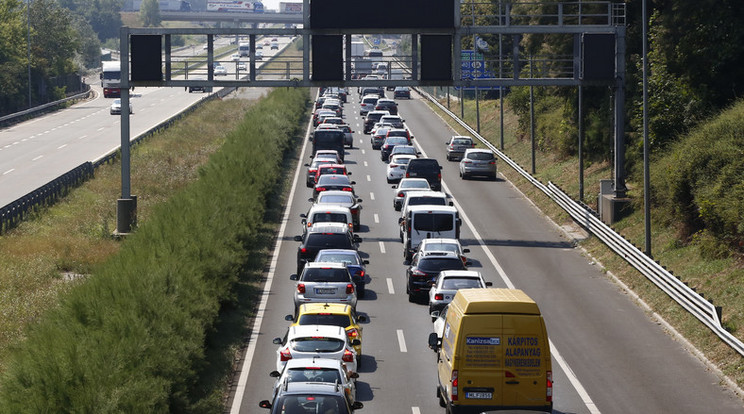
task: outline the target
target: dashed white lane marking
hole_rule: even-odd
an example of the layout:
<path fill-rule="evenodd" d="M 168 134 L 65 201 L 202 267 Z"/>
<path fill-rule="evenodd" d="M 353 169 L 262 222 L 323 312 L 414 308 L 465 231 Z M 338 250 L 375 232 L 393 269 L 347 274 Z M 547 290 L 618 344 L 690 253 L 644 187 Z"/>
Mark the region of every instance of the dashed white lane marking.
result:
<path fill-rule="evenodd" d="M 364 161 L 364 167 L 368 167 L 368 162 L 366 161 Z"/>
<path fill-rule="evenodd" d="M 395 292 L 393 285 L 392 278 L 387 278 L 386 280 L 389 294 L 393 295 Z"/>
<path fill-rule="evenodd" d="M 370 192 L 370 198 L 371 200 L 375 200 L 375 198 L 374 193 Z"/>
<path fill-rule="evenodd" d="M 41 159 L 43 156 L 44 155 L 40 155 L 36 157 L 31 160 L 34 161 Z"/>
<path fill-rule="evenodd" d="M 100 127 L 102 128 L 97 129 L 97 131 L 101 131 L 105 129 L 105 127 Z"/>
<path fill-rule="evenodd" d="M 403 337 L 403 332 L 400 328 L 397 331 L 397 336 L 399 344 L 400 350 L 400 352 L 405 353 L 407 352 L 407 348 L 405 342 L 404 335 Z"/>
<path fill-rule="evenodd" d="M 61 149 L 67 146 L 67 144 L 64 144 L 60 146 L 56 149 Z"/>
<path fill-rule="evenodd" d="M 11 169 L 6 171 L 2 174 L 5 175 L 10 173 L 15 170 L 13 169 Z"/>
<path fill-rule="evenodd" d="M 376 213 L 373 214 L 374 222 L 377 224 L 379 224 L 379 215 Z"/>
<path fill-rule="evenodd" d="M 369 175 L 366 176 L 368 182 L 371 181 L 371 176 Z"/>
<path fill-rule="evenodd" d="M 386 252 L 384 245 L 384 244 L 381 240 L 379 243 L 380 250 L 382 254 L 385 254 Z"/>
<path fill-rule="evenodd" d="M 420 410 L 419 407 L 414 406 L 413 408 L 412 406 L 412 414 L 420 414 Z"/>
<path fill-rule="evenodd" d="M 361 149 L 361 153 L 364 155 L 366 153 L 364 149 Z"/>

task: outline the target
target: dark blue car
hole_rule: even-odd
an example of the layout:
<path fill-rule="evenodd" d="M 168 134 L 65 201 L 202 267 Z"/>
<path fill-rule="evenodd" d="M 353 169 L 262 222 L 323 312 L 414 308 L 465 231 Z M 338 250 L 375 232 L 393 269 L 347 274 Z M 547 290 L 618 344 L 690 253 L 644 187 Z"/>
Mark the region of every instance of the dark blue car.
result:
<path fill-rule="evenodd" d="M 344 249 L 325 249 L 319 251 L 314 261 L 317 262 L 325 262 L 344 263 L 352 277 L 357 290 L 357 296 L 360 298 L 364 297 L 365 291 L 365 285 L 370 279 L 366 272 L 365 264 L 369 264 L 369 260 L 362 260 L 359 256 L 357 251 Z"/>

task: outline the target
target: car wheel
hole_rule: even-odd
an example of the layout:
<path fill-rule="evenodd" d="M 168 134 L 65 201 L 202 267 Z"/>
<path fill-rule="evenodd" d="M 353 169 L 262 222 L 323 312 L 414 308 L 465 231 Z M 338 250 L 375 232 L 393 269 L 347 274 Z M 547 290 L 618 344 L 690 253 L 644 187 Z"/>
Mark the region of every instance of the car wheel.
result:
<path fill-rule="evenodd" d="M 358 232 L 360 229 L 360 224 L 354 224 L 353 227 L 354 232 Z"/>
<path fill-rule="evenodd" d="M 364 298 L 366 291 L 364 284 L 362 284 L 356 286 L 358 299 L 359 298 Z"/>
<path fill-rule="evenodd" d="M 447 161 L 452 161 L 452 160 L 449 154 L 446 156 Z"/>
<path fill-rule="evenodd" d="M 439 387 L 437 387 L 437 396 L 439 399 L 439 403 L 440 407 L 446 407 L 446 403 Z"/>
<path fill-rule="evenodd" d="M 362 365 L 362 361 L 361 354 L 358 354 L 357 357 L 357 372 L 359 371 Z"/>
<path fill-rule="evenodd" d="M 387 183 L 389 184 L 394 183 L 392 182 L 394 181 L 389 178 L 387 178 Z"/>
<path fill-rule="evenodd" d="M 465 173 L 462 174 L 462 179 L 465 180 L 469 179 L 469 175 L 468 175 Z"/>
<path fill-rule="evenodd" d="M 415 303 L 415 298 L 413 294 L 409 291 L 408 294 L 408 301 L 412 303 Z"/>
<path fill-rule="evenodd" d="M 497 175 L 495 174 L 491 176 L 491 180 L 493 181 L 497 181 Z"/>

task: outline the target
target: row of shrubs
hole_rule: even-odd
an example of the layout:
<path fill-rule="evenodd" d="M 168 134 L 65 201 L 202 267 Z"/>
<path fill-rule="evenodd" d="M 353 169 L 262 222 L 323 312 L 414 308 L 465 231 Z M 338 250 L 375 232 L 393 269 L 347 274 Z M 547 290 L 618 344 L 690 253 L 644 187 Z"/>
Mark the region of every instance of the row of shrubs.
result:
<path fill-rule="evenodd" d="M 708 247 L 702 251 L 712 256 L 726 256 L 728 251 L 744 252 L 744 173 L 744 101 L 740 101 L 717 117 L 693 130 L 686 138 L 670 146 L 669 150 L 654 163 L 651 180 L 654 205 L 663 208 L 666 214 L 659 215 L 678 228 L 682 239 L 687 242 L 697 237 L 714 241 L 706 243 Z"/>
<path fill-rule="evenodd" d="M 248 253 L 260 237 L 267 205 L 282 177 L 281 168 L 283 159 L 299 134 L 309 96 L 306 89 L 277 89 L 248 111 L 242 124 L 228 135 L 223 146 L 200 171 L 199 179 L 185 190 L 156 208 L 152 216 L 124 241 L 120 252 L 62 298 L 59 305 L 30 329 L 28 337 L 13 354 L 0 384 L 0 412 L 15 413 L 31 412 L 124 413 L 194 412 L 193 391 L 205 359 L 205 344 L 208 333 L 219 321 L 221 306 L 234 297 L 242 266 L 249 259 Z"/>

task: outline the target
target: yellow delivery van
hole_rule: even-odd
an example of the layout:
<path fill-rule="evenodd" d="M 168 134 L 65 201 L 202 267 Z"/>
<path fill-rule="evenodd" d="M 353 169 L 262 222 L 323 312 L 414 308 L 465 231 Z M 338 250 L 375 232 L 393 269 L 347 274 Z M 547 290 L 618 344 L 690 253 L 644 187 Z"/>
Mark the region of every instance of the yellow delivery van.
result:
<path fill-rule="evenodd" d="M 552 370 L 548 337 L 544 320 L 536 303 L 521 290 L 485 288 L 458 290 L 447 311 L 441 340 L 436 332 L 429 336 L 429 346 L 437 353 L 438 379 L 437 393 L 441 406 L 446 407 L 448 414 L 473 413 L 496 410 L 520 409 L 552 412 Z"/>

